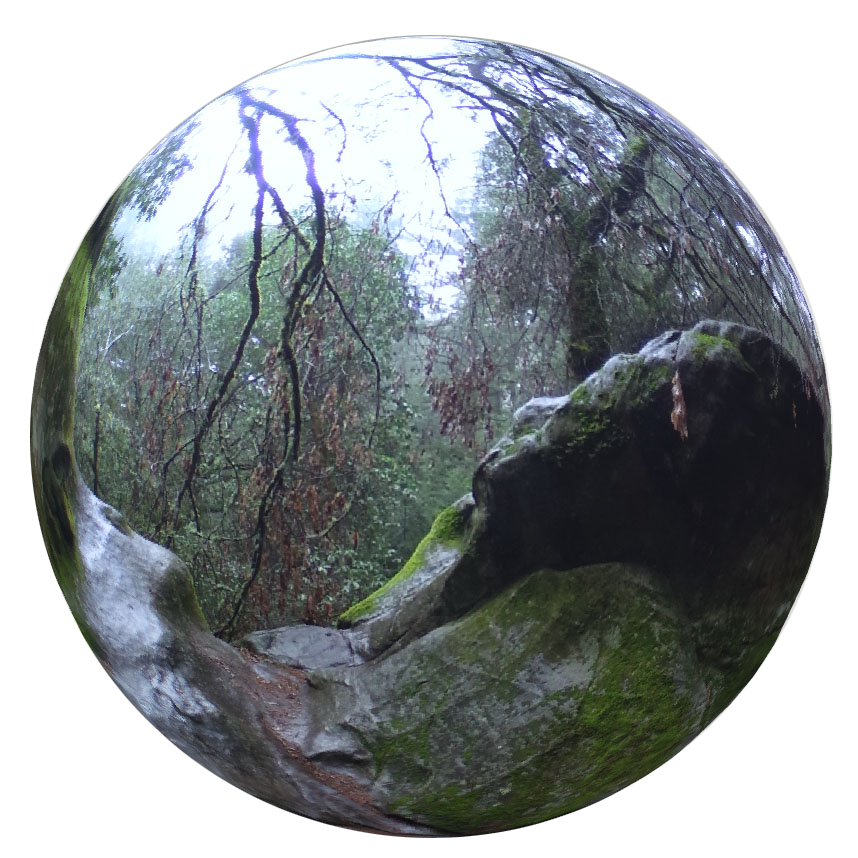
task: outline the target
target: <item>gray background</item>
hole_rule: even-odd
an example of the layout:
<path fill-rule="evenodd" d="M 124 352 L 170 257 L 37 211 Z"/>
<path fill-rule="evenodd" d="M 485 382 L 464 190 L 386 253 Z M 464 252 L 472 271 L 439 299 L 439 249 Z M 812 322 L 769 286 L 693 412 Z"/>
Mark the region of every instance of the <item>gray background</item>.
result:
<path fill-rule="evenodd" d="M 533 36 L 475 35 L 478 39 L 511 42 L 558 56 L 598 72 L 643 96 L 687 128 L 723 162 L 756 203 L 778 237 L 801 282 L 814 317 L 832 385 L 832 213 L 833 37 L 827 36 Z M 313 52 L 386 36 L 32 36 L 30 44 L 31 98 L 30 386 L 47 317 L 64 273 L 86 231 L 108 198 L 134 166 L 176 126 L 217 96 L 259 73 Z M 30 499 L 30 829 L 33 836 L 192 836 L 361 837 L 268 808 L 192 764 L 126 703 L 89 654 L 50 571 Z M 806 581 L 779 641 L 753 681 L 708 729 L 669 764 L 599 805 L 504 837 L 591 836 L 762 836 L 765 831 L 765 746 L 832 745 L 832 588 L 833 566 L 832 512 L 830 503 L 821 539 Z"/>

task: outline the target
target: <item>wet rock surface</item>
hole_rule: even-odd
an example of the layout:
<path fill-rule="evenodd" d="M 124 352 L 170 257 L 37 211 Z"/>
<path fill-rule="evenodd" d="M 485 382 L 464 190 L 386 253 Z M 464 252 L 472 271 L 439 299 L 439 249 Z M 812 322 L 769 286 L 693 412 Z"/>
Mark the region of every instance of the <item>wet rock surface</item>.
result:
<path fill-rule="evenodd" d="M 237 642 L 238 646 L 252 653 L 264 655 L 271 659 L 297 668 L 308 669 L 353 666 L 364 661 L 352 643 L 353 633 L 339 630 L 315 626 L 301 625 L 250 633 Z"/>
<path fill-rule="evenodd" d="M 666 333 L 634 355 L 617 355 L 567 397 L 524 407 L 512 436 L 486 457 L 473 477 L 473 496 L 444 511 L 399 576 L 341 617 L 341 629 L 297 627 L 253 633 L 237 649 L 213 637 L 201 616 L 188 573 L 174 555 L 132 533 L 114 510 L 99 502 L 79 480 L 70 489 L 67 515 L 62 480 L 73 464 L 44 458 L 42 522 L 65 516 L 45 538 L 61 561 L 65 595 L 93 650 L 131 701 L 172 741 L 214 772 L 266 801 L 324 821 L 393 833 L 473 833 L 535 822 L 595 801 L 654 769 L 701 731 L 741 689 L 769 651 L 799 590 L 818 536 L 827 488 L 821 409 L 795 364 L 764 335 L 738 325 L 704 321 L 691 331 Z"/>

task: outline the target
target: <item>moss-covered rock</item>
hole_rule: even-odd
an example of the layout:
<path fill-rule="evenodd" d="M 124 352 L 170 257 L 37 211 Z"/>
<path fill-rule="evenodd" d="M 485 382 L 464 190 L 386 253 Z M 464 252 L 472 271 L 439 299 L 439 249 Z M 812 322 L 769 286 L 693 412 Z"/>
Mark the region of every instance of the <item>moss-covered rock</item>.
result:
<path fill-rule="evenodd" d="M 65 276 L 49 318 L 37 364 L 31 411 L 31 465 L 36 506 L 47 551 L 58 582 L 85 638 L 97 652 L 95 636 L 82 609 L 77 588 L 84 574 L 77 548 L 75 512 L 78 481 L 73 442 L 74 396 L 80 331 L 87 299 L 92 269 L 105 239 L 106 232 L 120 204 L 119 194 L 115 194 L 107 203 L 80 245 Z"/>
<path fill-rule="evenodd" d="M 312 723 L 304 751 L 358 778 L 387 812 L 451 833 L 486 831 L 534 822 L 581 807 L 628 784 L 665 761 L 722 711 L 757 670 L 776 638 L 809 564 L 819 530 L 827 487 L 821 412 L 794 363 L 766 337 L 740 325 L 705 321 L 688 332 L 667 332 L 634 355 L 617 355 L 566 397 L 523 409 L 515 431 L 485 458 L 475 474 L 468 525 L 449 560 L 413 600 L 388 601 L 369 662 L 310 674 Z M 395 589 L 405 595 L 403 579 L 394 579 L 368 611 L 367 629 L 379 621 L 371 613 Z M 429 551 L 420 547 L 418 569 L 426 568 Z"/>
<path fill-rule="evenodd" d="M 385 604 L 399 598 L 393 595 L 420 570 L 426 568 L 431 562 L 430 554 L 437 548 L 456 549 L 460 544 L 464 529 L 461 513 L 452 505 L 440 513 L 436 518 L 428 534 L 421 541 L 399 572 L 378 589 L 343 613 L 339 620 L 341 627 L 349 626 L 360 620 L 384 610 Z"/>
<path fill-rule="evenodd" d="M 381 587 L 343 613 L 338 620 L 339 627 L 350 630 L 350 646 L 363 657 L 370 657 L 386 649 L 420 624 L 423 619 L 432 613 L 446 576 L 460 557 L 466 526 L 473 504 L 471 497 L 466 496 L 443 511 L 436 517 L 428 534 L 423 538 L 401 570 Z"/>
<path fill-rule="evenodd" d="M 795 364 L 763 334 L 737 325 L 707 321 L 686 332 L 667 332 L 634 355 L 617 355 L 565 398 L 525 408 L 516 431 L 486 457 L 473 476 L 473 493 L 440 514 L 410 560 L 389 583 L 342 615 L 340 629 L 291 628 L 247 640 L 242 650 L 215 639 L 205 625 L 187 570 L 173 554 L 133 533 L 117 513 L 94 497 L 77 478 L 66 411 L 51 397 L 67 398 L 74 375 L 74 347 L 92 251 L 84 247 L 69 274 L 68 292 L 55 308 L 39 367 L 33 412 L 33 469 L 39 511 L 53 565 L 86 638 L 126 694 L 163 733 L 206 766 L 265 800 L 327 821 L 396 833 L 474 833 L 528 824 L 579 808 L 625 786 L 664 762 L 721 712 L 755 672 L 775 640 L 804 578 L 819 532 L 827 487 L 823 416 Z"/>
<path fill-rule="evenodd" d="M 475 520 L 462 560 L 445 579 L 442 601 L 447 617 L 456 617 L 536 568 L 571 568 L 599 562 L 632 561 L 663 570 L 696 615 L 713 611 L 715 605 L 744 604 L 753 588 L 765 604 L 743 632 L 733 627 L 739 638 L 755 639 L 769 630 L 765 620 L 794 595 L 807 569 L 819 529 L 827 487 L 821 412 L 793 361 L 763 334 L 737 324 L 703 322 L 686 332 L 668 332 L 633 355 L 617 355 L 572 392 L 565 403 L 552 410 L 542 427 L 489 455 L 474 476 Z M 763 580 L 778 581 L 777 587 L 760 589 Z"/>
<path fill-rule="evenodd" d="M 350 672 L 317 680 L 318 685 L 334 682 L 341 692 L 332 708 L 316 714 L 330 725 L 329 731 L 360 736 L 371 757 L 352 761 L 372 781 L 376 800 L 394 812 L 449 832 L 474 833 L 530 823 L 581 807 L 638 778 L 671 756 L 698 729 L 706 693 L 682 612 L 662 579 L 647 569 L 614 564 L 572 570 L 535 572 L 462 619 L 442 626 L 389 657 Z"/>

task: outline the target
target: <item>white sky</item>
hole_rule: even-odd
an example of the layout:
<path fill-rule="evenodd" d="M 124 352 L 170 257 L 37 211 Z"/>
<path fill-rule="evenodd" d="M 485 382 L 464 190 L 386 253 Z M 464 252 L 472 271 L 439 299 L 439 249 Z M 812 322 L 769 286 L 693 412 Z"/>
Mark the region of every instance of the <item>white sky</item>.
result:
<path fill-rule="evenodd" d="M 371 60 L 335 58 L 313 58 L 284 66 L 252 79 L 253 92 L 291 114 L 304 118 L 299 128 L 315 152 L 317 177 L 324 191 L 347 189 L 357 200 L 357 214 L 374 212 L 397 194 L 394 213 L 402 218 L 411 237 L 402 236 L 399 249 L 414 256 L 430 238 L 445 243 L 453 224 L 445 215 L 438 181 L 430 166 L 420 129 L 428 110 L 391 67 Z M 127 215 L 119 227 L 129 245 L 140 253 L 161 257 L 175 248 L 185 226 L 197 215 L 235 147 L 217 206 L 210 217 L 205 253 L 216 257 L 234 236 L 251 231 L 256 191 L 255 180 L 243 170 L 247 155 L 247 142 L 238 118 L 238 100 L 228 92 L 191 117 L 200 123 L 185 147 L 195 166 L 176 182 L 170 195 L 149 224 Z M 478 157 L 492 125 L 488 117 L 458 108 L 442 89 L 427 86 L 424 91 L 435 115 L 423 127 L 441 171 L 444 196 L 452 210 L 473 197 Z M 292 210 L 309 202 L 304 163 L 276 120 L 266 116 L 261 124 L 260 139 L 266 176 Z M 451 275 L 456 269 L 456 253 L 443 259 L 434 256 L 435 270 Z M 344 147 L 342 129 L 324 108 L 328 107 L 342 119 L 348 135 Z M 415 272 L 419 283 L 428 284 L 432 275 L 428 268 Z M 328 201 L 331 212 L 336 211 L 343 197 Z M 395 52 L 397 44 L 388 40 L 383 49 Z M 437 51 L 443 43 L 434 39 L 428 47 Z M 441 291 L 445 301 L 452 299 L 449 288 Z M 412 39 L 407 49 L 416 50 Z"/>
<path fill-rule="evenodd" d="M 397 249 L 419 261 L 412 271 L 412 280 L 427 296 L 430 292 L 449 308 L 459 294 L 456 276 L 460 246 L 453 221 L 444 215 L 444 199 L 455 214 L 467 215 L 476 190 L 478 157 L 494 127 L 488 114 L 463 103 L 448 88 L 424 82 L 421 90 L 427 101 L 421 101 L 398 72 L 388 64 L 371 57 L 377 54 L 429 57 L 462 51 L 452 40 L 428 38 L 365 43 L 345 49 L 368 57 L 350 58 L 337 49 L 274 68 L 240 86 L 300 119 L 300 128 L 315 154 L 317 179 L 328 197 L 329 214 L 336 215 L 348 195 L 357 201 L 342 210 L 346 217 L 362 223 L 395 197 L 394 223 L 405 225 Z M 118 227 L 129 247 L 145 258 L 168 256 L 189 233 L 186 228 L 199 212 L 229 159 L 229 170 L 207 222 L 208 235 L 201 251 L 210 258 L 217 258 L 237 235 L 250 233 L 256 193 L 255 180 L 243 170 L 248 154 L 246 134 L 239 119 L 238 101 L 231 91 L 217 98 L 188 120 L 200 124 L 187 140 L 184 150 L 195 166 L 174 183 L 172 192 L 150 223 L 140 222 L 128 213 Z M 308 208 L 310 200 L 302 157 L 277 119 L 266 115 L 260 125 L 260 139 L 266 176 L 292 212 Z M 738 224 L 742 236 L 753 252 L 760 244 L 750 228 Z M 441 185 L 428 160 L 427 139 L 440 170 Z M 269 206 L 268 223 L 279 222 Z"/>

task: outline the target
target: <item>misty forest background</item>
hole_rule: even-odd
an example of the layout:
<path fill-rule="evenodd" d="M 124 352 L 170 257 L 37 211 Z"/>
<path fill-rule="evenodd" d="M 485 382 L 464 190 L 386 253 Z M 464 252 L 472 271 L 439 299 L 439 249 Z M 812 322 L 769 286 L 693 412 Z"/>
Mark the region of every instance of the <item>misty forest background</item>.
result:
<path fill-rule="evenodd" d="M 689 327 L 702 318 L 729 319 L 763 329 L 795 356 L 811 387 L 825 400 L 821 356 L 801 289 L 775 237 L 745 192 L 696 140 L 638 96 L 562 61 L 508 45 L 451 41 L 446 50 L 349 57 L 348 62 L 373 69 L 383 82 L 367 102 L 344 107 L 320 96 L 315 117 L 290 112 L 289 70 L 252 81 L 215 102 L 233 118 L 229 155 L 166 252 L 135 244 L 134 231 L 157 222 L 174 192 L 197 168 L 196 133 L 207 122 L 205 111 L 175 131 L 136 168 L 121 190 L 123 208 L 93 272 L 79 361 L 74 453 L 84 479 L 97 495 L 121 511 L 135 531 L 174 550 L 189 565 L 204 614 L 215 632 L 225 638 L 294 621 L 327 624 L 398 571 L 440 511 L 466 492 L 479 457 L 510 427 L 513 411 L 533 396 L 565 394 L 617 352 L 634 351 L 665 329 Z M 347 150 L 365 145 L 378 156 L 378 117 L 395 110 L 410 120 L 411 135 L 397 142 L 412 149 L 432 175 L 437 222 L 420 219 L 394 176 L 384 194 L 337 168 Z M 442 152 L 443 118 L 452 110 L 484 129 L 478 149 L 466 155 L 473 174 L 470 190 L 449 192 L 450 157 Z M 291 164 L 292 187 L 271 178 L 283 159 Z M 242 182 L 249 188 L 246 207 L 230 189 Z"/>

